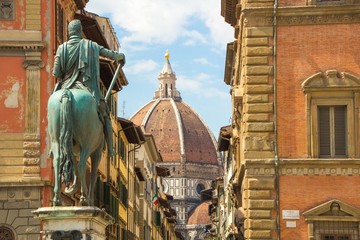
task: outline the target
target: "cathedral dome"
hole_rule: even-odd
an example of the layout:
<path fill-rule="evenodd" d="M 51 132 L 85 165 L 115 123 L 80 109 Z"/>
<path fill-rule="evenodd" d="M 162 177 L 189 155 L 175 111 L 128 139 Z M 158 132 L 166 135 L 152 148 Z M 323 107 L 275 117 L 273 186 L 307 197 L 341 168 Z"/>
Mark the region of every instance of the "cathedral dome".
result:
<path fill-rule="evenodd" d="M 180 94 L 175 85 L 176 77 L 171 67 L 169 60 L 169 55 L 167 52 L 165 55 L 166 60 L 163 68 L 159 76 L 159 88 L 155 93 L 154 99 L 147 103 L 134 114 L 131 119 L 135 124 L 144 126 L 145 131 L 153 135 L 158 149 L 162 156 L 164 162 L 173 163 L 177 162 L 216 165 L 219 165 L 219 158 L 216 149 L 216 140 L 206 124 L 200 117 L 189 105 L 182 101 Z"/>
<path fill-rule="evenodd" d="M 209 215 L 207 214 L 208 212 L 209 204 L 210 206 L 211 202 L 210 200 L 202 202 L 200 205 L 198 205 L 190 216 L 187 223 L 189 225 L 195 225 L 193 224 L 200 225 L 204 225 L 211 224 L 211 219 Z"/>

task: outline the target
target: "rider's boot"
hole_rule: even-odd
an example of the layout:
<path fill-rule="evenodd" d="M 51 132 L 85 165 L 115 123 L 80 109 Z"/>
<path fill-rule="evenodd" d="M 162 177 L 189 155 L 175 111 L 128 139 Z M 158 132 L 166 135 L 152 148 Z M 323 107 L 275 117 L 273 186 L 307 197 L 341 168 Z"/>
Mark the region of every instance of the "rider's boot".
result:
<path fill-rule="evenodd" d="M 106 118 L 105 116 L 105 129 L 104 129 L 106 144 L 107 142 L 108 156 L 111 157 L 115 157 L 115 152 L 113 148 L 113 133 L 111 121 L 108 115 Z"/>

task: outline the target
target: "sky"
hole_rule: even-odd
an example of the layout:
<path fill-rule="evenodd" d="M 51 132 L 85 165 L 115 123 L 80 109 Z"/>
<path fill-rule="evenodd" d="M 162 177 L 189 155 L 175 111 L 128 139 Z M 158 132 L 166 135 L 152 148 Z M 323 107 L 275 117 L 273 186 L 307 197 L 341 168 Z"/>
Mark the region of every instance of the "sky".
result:
<path fill-rule="evenodd" d="M 226 45 L 234 40 L 232 27 L 226 23 L 220 13 L 221 0 L 183 0 L 179 1 L 165 0 L 90 0 L 87 4 L 85 10 L 109 18 L 113 26 L 121 46 L 120 51 L 126 55 L 126 63 L 123 69 L 129 83 L 119 94 L 118 103 L 119 117 L 129 118 L 144 105 L 153 99 L 154 93 L 158 88 L 158 76 L 165 62 L 164 56 L 167 49 L 169 53 L 171 66 L 177 77 L 176 88 L 181 94 L 182 100 L 191 106 L 205 122 L 217 139 L 221 127 L 230 124 L 231 112 L 231 104 L 230 87 L 224 83 L 224 73 L 226 49 Z"/>

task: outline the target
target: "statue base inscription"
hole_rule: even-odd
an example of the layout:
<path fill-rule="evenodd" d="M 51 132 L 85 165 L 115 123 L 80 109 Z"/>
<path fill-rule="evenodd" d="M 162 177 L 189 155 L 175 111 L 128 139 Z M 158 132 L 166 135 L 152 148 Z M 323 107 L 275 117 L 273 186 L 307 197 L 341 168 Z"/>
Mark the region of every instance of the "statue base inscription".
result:
<path fill-rule="evenodd" d="M 41 221 L 43 228 L 42 232 L 43 239 L 50 240 L 89 240 L 106 240 L 106 226 L 113 223 L 114 219 L 104 211 L 96 207 L 58 207 L 44 207 L 33 211 L 34 218 L 39 219 Z"/>

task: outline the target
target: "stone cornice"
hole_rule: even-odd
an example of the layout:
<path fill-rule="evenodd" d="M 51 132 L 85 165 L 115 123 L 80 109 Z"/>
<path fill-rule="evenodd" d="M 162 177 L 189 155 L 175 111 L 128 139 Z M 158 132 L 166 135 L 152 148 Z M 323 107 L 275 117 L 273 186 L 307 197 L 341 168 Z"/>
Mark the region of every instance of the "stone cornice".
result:
<path fill-rule="evenodd" d="M 29 42 L 11 41 L 0 41 L 0 49 L 5 49 L 12 50 L 10 49 L 19 50 L 41 50 L 46 47 L 46 42 Z"/>
<path fill-rule="evenodd" d="M 360 159 L 323 159 L 325 158 L 318 159 L 310 158 L 308 159 L 280 159 L 278 164 L 279 166 L 279 174 L 282 176 L 360 176 Z M 267 176 L 271 176 L 275 174 L 275 161 L 272 159 L 258 159 L 254 160 L 247 160 L 244 164 L 246 171 L 246 175 Z"/>
<path fill-rule="evenodd" d="M 326 24 L 349 23 L 360 23 L 360 10 L 358 7 L 354 7 L 354 5 L 338 6 L 329 6 L 312 6 L 290 7 L 283 7 L 277 9 L 277 25 L 309 25 Z M 246 26 L 269 26 L 273 25 L 274 19 L 273 14 L 275 9 L 271 8 L 246 8 L 241 11 L 241 14 L 244 14 Z"/>

